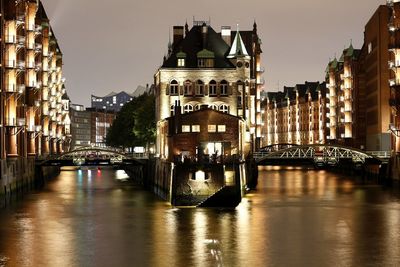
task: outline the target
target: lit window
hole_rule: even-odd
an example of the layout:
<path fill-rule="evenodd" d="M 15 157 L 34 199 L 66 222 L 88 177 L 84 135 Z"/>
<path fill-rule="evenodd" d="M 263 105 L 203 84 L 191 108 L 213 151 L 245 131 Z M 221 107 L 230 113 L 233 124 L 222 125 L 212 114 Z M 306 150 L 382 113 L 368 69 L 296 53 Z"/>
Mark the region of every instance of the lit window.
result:
<path fill-rule="evenodd" d="M 200 125 L 192 125 L 192 132 L 200 132 Z"/>
<path fill-rule="evenodd" d="M 193 106 L 189 104 L 186 104 L 183 109 L 184 113 L 188 113 L 193 111 Z"/>
<path fill-rule="evenodd" d="M 171 82 L 169 87 L 169 91 L 170 95 L 178 95 L 178 82 L 176 80 L 174 80 L 172 81 Z"/>
<path fill-rule="evenodd" d="M 210 133 L 216 132 L 216 125 L 208 125 L 208 132 L 212 132 Z"/>
<path fill-rule="evenodd" d="M 372 51 L 372 43 L 369 43 L 368 46 L 368 53 L 369 55 Z"/>
<path fill-rule="evenodd" d="M 116 96 L 113 96 L 113 104 L 116 104 Z"/>
<path fill-rule="evenodd" d="M 191 95 L 193 94 L 192 87 L 192 82 L 188 80 L 188 82 L 187 80 L 184 84 L 184 95 L 187 96 Z"/>
<path fill-rule="evenodd" d="M 217 95 L 217 84 L 213 79 L 211 82 L 210 80 L 209 87 L 209 94 L 210 96 L 214 96 Z"/>
<path fill-rule="evenodd" d="M 214 110 L 218 110 L 218 107 L 215 105 L 211 104 L 210 106 L 209 104 L 209 108 Z"/>
<path fill-rule="evenodd" d="M 183 58 L 178 58 L 178 65 L 177 63 L 178 67 L 185 67 L 185 59 Z"/>
<path fill-rule="evenodd" d="M 223 80 L 222 82 L 221 80 L 220 87 L 220 94 L 223 95 L 227 95 L 228 93 L 228 85 L 227 81 Z"/>
<path fill-rule="evenodd" d="M 224 104 L 223 104 L 219 106 L 219 111 L 226 113 L 230 112 L 229 111 L 229 106 Z"/>
<path fill-rule="evenodd" d="M 187 133 L 190 132 L 190 125 L 182 125 L 182 131 L 183 133 Z"/>
<path fill-rule="evenodd" d="M 196 95 L 200 96 L 204 95 L 204 83 L 200 80 L 199 79 L 196 83 Z"/>
<path fill-rule="evenodd" d="M 205 59 L 201 59 L 203 58 L 199 59 L 198 60 L 198 67 L 203 68 L 201 67 L 205 67 Z"/>
<path fill-rule="evenodd" d="M 222 132 L 220 133 L 225 132 L 226 132 L 226 125 L 218 125 L 218 132 Z"/>

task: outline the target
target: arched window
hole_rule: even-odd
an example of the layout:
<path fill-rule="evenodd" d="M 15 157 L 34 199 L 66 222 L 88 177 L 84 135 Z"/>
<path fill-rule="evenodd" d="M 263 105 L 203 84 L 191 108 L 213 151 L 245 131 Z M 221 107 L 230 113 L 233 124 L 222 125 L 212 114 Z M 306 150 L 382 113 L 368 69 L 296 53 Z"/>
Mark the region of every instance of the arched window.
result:
<path fill-rule="evenodd" d="M 201 104 L 197 104 L 195 107 L 195 109 L 196 111 L 201 109 L 202 104 L 201 106 Z"/>
<path fill-rule="evenodd" d="M 193 106 L 190 104 L 185 104 L 183 109 L 184 113 L 188 113 L 193 111 Z"/>
<path fill-rule="evenodd" d="M 224 96 L 228 95 L 228 82 L 226 80 L 222 80 L 220 83 L 220 94 Z"/>
<path fill-rule="evenodd" d="M 209 95 L 212 96 L 216 96 L 217 94 L 217 85 L 216 81 L 212 80 L 211 80 L 209 84 Z"/>
<path fill-rule="evenodd" d="M 179 92 L 178 87 L 179 89 L 178 82 L 176 80 L 172 80 L 169 86 L 169 94 L 172 95 L 178 95 L 178 90 Z"/>
<path fill-rule="evenodd" d="M 190 80 L 187 80 L 184 84 L 184 95 L 187 96 L 191 96 L 193 94 L 193 90 L 192 83 Z"/>
<path fill-rule="evenodd" d="M 199 79 L 196 83 L 196 92 L 195 92 L 197 96 L 203 96 L 204 94 L 204 83 L 200 80 Z"/>
<path fill-rule="evenodd" d="M 219 106 L 219 111 L 226 113 L 229 113 L 229 106 L 225 104 L 223 104 Z"/>
<path fill-rule="evenodd" d="M 212 104 L 208 106 L 210 107 L 209 108 L 214 110 L 218 110 L 218 107 L 216 105 Z"/>

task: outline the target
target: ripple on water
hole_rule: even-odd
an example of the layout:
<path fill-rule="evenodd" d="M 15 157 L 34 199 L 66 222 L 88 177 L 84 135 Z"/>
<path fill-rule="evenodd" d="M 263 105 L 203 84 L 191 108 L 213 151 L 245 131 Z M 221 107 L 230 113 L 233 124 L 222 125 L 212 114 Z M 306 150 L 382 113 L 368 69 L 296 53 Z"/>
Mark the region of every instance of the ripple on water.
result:
<path fill-rule="evenodd" d="M 7 262 L 9 261 L 9 258 L 4 256 L 0 255 L 0 267 L 5 267 Z"/>

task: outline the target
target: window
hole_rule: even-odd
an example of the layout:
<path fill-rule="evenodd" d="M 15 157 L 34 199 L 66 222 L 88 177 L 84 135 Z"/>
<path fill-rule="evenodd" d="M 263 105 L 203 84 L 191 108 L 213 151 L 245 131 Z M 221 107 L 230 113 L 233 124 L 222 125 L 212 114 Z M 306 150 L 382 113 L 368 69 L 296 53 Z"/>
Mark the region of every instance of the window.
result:
<path fill-rule="evenodd" d="M 193 94 L 192 83 L 192 82 L 188 80 L 188 82 L 187 80 L 184 84 L 184 95 L 187 96 L 191 95 Z"/>
<path fill-rule="evenodd" d="M 223 104 L 219 106 L 219 111 L 226 113 L 230 112 L 229 111 L 229 109 L 228 105 Z"/>
<path fill-rule="evenodd" d="M 178 58 L 178 63 L 177 61 L 178 65 L 177 63 L 178 67 L 185 67 L 185 59 L 183 58 Z"/>
<path fill-rule="evenodd" d="M 216 132 L 216 125 L 208 125 L 208 132 L 212 132 L 210 133 Z"/>
<path fill-rule="evenodd" d="M 200 132 L 200 125 L 192 125 L 192 132 Z"/>
<path fill-rule="evenodd" d="M 182 125 L 182 133 L 189 133 L 190 131 L 190 125 Z"/>
<path fill-rule="evenodd" d="M 189 104 L 185 104 L 183 109 L 184 113 L 188 113 L 193 111 L 193 106 Z"/>
<path fill-rule="evenodd" d="M 174 116 L 175 112 L 175 107 L 176 106 L 172 105 L 170 107 L 170 115 L 173 116 Z"/>
<path fill-rule="evenodd" d="M 220 133 L 226 132 L 226 125 L 218 125 L 218 132 L 222 132 Z"/>
<path fill-rule="evenodd" d="M 200 96 L 204 95 L 204 83 L 200 80 L 199 79 L 196 83 L 196 95 Z"/>
<path fill-rule="evenodd" d="M 205 59 L 201 59 L 203 58 L 199 59 L 198 60 L 198 67 L 203 68 L 201 67 L 205 67 Z"/>
<path fill-rule="evenodd" d="M 216 105 L 212 104 L 208 106 L 210 107 L 209 108 L 214 110 L 218 110 L 218 107 Z"/>
<path fill-rule="evenodd" d="M 237 104 L 238 108 L 242 108 L 242 96 L 241 95 L 237 97 Z"/>
<path fill-rule="evenodd" d="M 228 95 L 228 85 L 227 81 L 223 80 L 222 82 L 221 80 L 220 87 L 220 94 L 223 95 Z"/>
<path fill-rule="evenodd" d="M 368 46 L 368 53 L 369 55 L 372 51 L 372 43 L 369 43 Z"/>
<path fill-rule="evenodd" d="M 169 90 L 170 95 L 178 95 L 178 82 L 175 80 L 174 80 L 170 83 Z"/>
<path fill-rule="evenodd" d="M 200 110 L 202 105 L 201 104 L 197 104 L 195 107 L 195 110 Z"/>
<path fill-rule="evenodd" d="M 113 96 L 113 104 L 116 104 L 116 96 Z"/>
<path fill-rule="evenodd" d="M 210 80 L 209 87 L 209 94 L 210 96 L 214 96 L 217 95 L 217 84 L 213 79 L 211 82 Z"/>

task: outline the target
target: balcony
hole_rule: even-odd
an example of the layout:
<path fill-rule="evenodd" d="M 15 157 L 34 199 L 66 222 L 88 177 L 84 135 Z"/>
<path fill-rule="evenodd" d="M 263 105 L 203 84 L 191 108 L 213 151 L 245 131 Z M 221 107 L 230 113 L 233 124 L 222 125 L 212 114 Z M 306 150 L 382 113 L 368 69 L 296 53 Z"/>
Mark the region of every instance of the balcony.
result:
<path fill-rule="evenodd" d="M 42 50 L 43 45 L 38 43 L 36 43 L 35 45 L 35 49 L 38 53 L 39 52 Z"/>
<path fill-rule="evenodd" d="M 5 35 L 4 39 L 6 44 L 15 44 L 16 42 L 16 36 L 14 35 Z"/>
<path fill-rule="evenodd" d="M 27 87 L 23 84 L 19 84 L 21 85 L 17 85 L 17 92 L 20 94 L 24 93 L 24 92 L 26 88 Z"/>
<path fill-rule="evenodd" d="M 26 119 L 24 118 L 7 117 L 6 117 L 5 120 L 5 126 L 12 127 L 22 127 L 26 125 Z"/>
<path fill-rule="evenodd" d="M 11 93 L 15 93 L 16 91 L 16 85 L 11 83 L 6 83 L 5 86 L 5 92 Z"/>
<path fill-rule="evenodd" d="M 265 72 L 265 68 L 263 67 L 258 67 L 256 70 L 257 73 L 264 73 Z"/>
<path fill-rule="evenodd" d="M 5 60 L 5 67 L 8 68 L 15 68 L 16 66 L 16 61 L 14 60 Z"/>
<path fill-rule="evenodd" d="M 29 69 L 34 69 L 35 67 L 35 62 L 33 61 L 27 61 L 26 64 L 26 68 Z"/>
<path fill-rule="evenodd" d="M 392 86 L 399 86 L 400 84 L 400 79 L 389 79 L 389 85 Z"/>
<path fill-rule="evenodd" d="M 18 35 L 17 38 L 17 43 L 22 46 L 24 46 L 26 42 L 26 37 L 21 35 Z"/>
<path fill-rule="evenodd" d="M 16 62 L 18 63 L 17 64 L 16 67 L 21 70 L 25 69 L 25 61 L 21 60 L 20 60 Z"/>
<path fill-rule="evenodd" d="M 257 85 L 264 85 L 265 83 L 265 79 L 261 78 L 263 79 L 258 79 L 257 81 Z"/>

